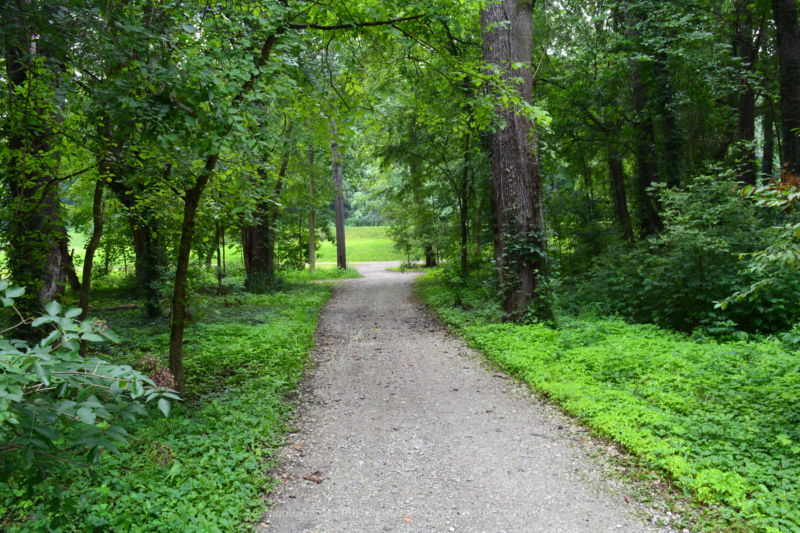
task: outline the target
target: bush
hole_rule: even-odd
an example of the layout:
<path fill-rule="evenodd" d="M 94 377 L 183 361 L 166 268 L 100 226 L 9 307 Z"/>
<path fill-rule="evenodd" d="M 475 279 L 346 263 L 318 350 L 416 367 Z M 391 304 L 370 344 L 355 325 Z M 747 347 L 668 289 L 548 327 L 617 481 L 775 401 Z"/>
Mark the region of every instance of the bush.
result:
<path fill-rule="evenodd" d="M 71 467 L 87 468 L 95 484 L 100 478 L 95 470 L 103 449 L 119 455 L 118 446 L 127 444 L 129 428 L 136 424 L 136 417 L 148 414 L 141 403 L 157 399 L 159 409 L 168 417 L 171 406 L 168 399 L 179 399 L 170 388 L 156 386 L 152 380 L 128 366 L 111 364 L 96 358 L 85 358 L 79 355 L 80 343 L 101 343 L 107 340 L 119 341 L 103 322 L 91 320 L 75 321 L 82 311 L 74 307 L 63 313 L 60 303 L 51 302 L 46 306 L 44 315 L 34 320 L 21 320 L 11 331 L 29 325 L 34 328 L 43 327 L 40 342 L 31 343 L 17 339 L 7 340 L 0 337 L 0 369 L 2 373 L 0 384 L 0 479 L 12 490 L 26 487 L 30 494 L 48 494 L 51 510 L 57 512 L 63 507 L 72 508 L 73 500 L 64 497 L 61 487 L 69 482 Z M 9 308 L 25 289 L 7 289 L 6 282 L 0 282 L 0 290 L 5 290 L 4 305 Z M 52 528 L 65 522 L 57 515 L 48 525 Z"/>
<path fill-rule="evenodd" d="M 748 332 L 774 332 L 788 329 L 800 314 L 800 276 L 787 273 L 768 288 L 749 300 L 723 310 L 715 308 L 714 303 L 751 284 L 751 279 L 741 271 L 739 256 L 762 248 L 769 237 L 769 214 L 755 207 L 751 201 L 731 193 L 735 182 L 702 176 L 684 189 L 661 189 L 659 195 L 664 206 L 664 231 L 658 236 L 646 239 L 633 246 L 618 244 L 599 257 L 594 267 L 584 276 L 576 280 L 565 279 L 561 300 L 565 310 L 576 313 L 589 304 L 601 304 L 609 314 L 617 314 L 632 322 L 651 323 L 686 332 L 702 327 L 709 331 L 731 331 L 729 321 Z"/>

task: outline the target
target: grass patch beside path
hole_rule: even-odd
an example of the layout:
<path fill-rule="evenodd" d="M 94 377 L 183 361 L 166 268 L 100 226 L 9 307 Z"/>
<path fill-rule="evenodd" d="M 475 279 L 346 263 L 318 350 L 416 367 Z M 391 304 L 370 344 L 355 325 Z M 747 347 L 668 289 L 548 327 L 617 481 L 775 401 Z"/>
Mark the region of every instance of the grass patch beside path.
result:
<path fill-rule="evenodd" d="M 644 464 L 664 472 L 697 503 L 721 506 L 718 511 L 705 512 L 712 531 L 800 532 L 800 361 L 797 354 L 787 352 L 776 342 L 755 343 L 698 341 L 647 325 L 630 325 L 615 319 L 578 320 L 562 318 L 559 331 L 537 325 L 523 326 L 495 323 L 486 317 L 497 316 L 483 290 L 451 286 L 439 270 L 416 279 L 418 295 L 477 349 L 605 437 L 622 444 Z"/>
<path fill-rule="evenodd" d="M 393 261 L 401 261 L 407 259 L 403 254 L 394 249 L 394 242 L 386 236 L 386 226 L 377 226 L 373 227 L 345 227 L 345 238 L 348 262 Z M 326 240 L 317 251 L 317 261 L 326 262 L 336 262 L 336 245 Z"/>
<path fill-rule="evenodd" d="M 287 282 L 321 281 L 332 280 L 362 278 L 361 274 L 354 268 L 340 269 L 333 265 L 318 265 L 313 273 L 307 268 L 302 271 L 285 271 L 280 273 Z"/>
<path fill-rule="evenodd" d="M 65 482 L 75 509 L 65 515 L 70 525 L 52 531 L 176 532 L 223 532 L 252 531 L 252 524 L 266 510 L 263 497 L 275 482 L 266 476 L 274 448 L 280 444 L 292 406 L 285 398 L 301 377 L 307 355 L 312 347 L 320 310 L 331 294 L 331 287 L 317 284 L 292 284 L 286 291 L 267 295 L 233 294 L 224 299 L 210 295 L 208 309 L 202 323 L 187 328 L 184 352 L 188 402 L 174 403 L 168 421 L 153 407 L 151 416 L 140 420 L 128 444 L 119 446 L 120 456 L 104 452 L 98 473 L 103 485 L 91 484 L 86 470 L 71 471 Z M 117 311 L 100 314 L 123 340 L 102 356 L 108 360 L 136 365 L 144 354 L 151 354 L 166 362 L 169 335 L 167 320 L 147 321 L 139 311 Z M 29 498 L 24 490 L 12 491 L 0 485 L 0 530 L 11 532 L 46 532 L 52 518 L 43 497 Z M 114 295 L 99 295 L 111 301 Z"/>

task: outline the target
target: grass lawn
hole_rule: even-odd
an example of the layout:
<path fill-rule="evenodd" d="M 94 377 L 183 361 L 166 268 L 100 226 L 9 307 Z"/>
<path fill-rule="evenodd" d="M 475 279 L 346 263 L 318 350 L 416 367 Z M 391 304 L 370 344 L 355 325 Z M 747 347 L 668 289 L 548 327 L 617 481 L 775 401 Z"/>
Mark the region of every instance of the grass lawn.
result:
<path fill-rule="evenodd" d="M 402 253 L 394 249 L 394 242 L 386 237 L 386 226 L 376 226 L 374 227 L 349 227 L 345 228 L 347 255 L 347 262 L 392 261 L 401 261 L 406 259 Z M 317 261 L 324 262 L 336 262 L 336 249 L 333 243 L 325 241 L 317 252 Z"/>

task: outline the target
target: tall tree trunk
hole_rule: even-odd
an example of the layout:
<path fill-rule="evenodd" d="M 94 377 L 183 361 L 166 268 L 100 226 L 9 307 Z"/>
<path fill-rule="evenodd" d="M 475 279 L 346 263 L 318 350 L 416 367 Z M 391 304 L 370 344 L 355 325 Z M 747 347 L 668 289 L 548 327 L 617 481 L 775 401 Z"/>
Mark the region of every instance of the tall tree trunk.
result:
<path fill-rule="evenodd" d="M 653 199 L 646 189 L 654 186 L 658 180 L 653 119 L 646 113 L 647 101 L 646 88 L 639 74 L 640 65 L 638 63 L 633 70 L 631 78 L 633 87 L 634 107 L 637 117 L 636 159 L 637 163 L 637 185 L 636 190 L 639 209 L 639 221 L 644 236 L 657 234 L 663 227 Z"/>
<path fill-rule="evenodd" d="M 775 142 L 773 118 L 770 113 L 765 113 L 763 117 L 763 152 L 761 168 L 761 172 L 763 179 L 767 180 L 771 179 L 774 174 Z"/>
<path fill-rule="evenodd" d="M 777 42 L 779 66 L 782 125 L 782 132 L 785 164 L 790 172 L 797 174 L 800 169 L 800 136 L 796 133 L 800 127 L 800 27 L 798 23 L 798 8 L 796 0 L 771 0 L 772 9 L 777 30 Z"/>
<path fill-rule="evenodd" d="M 738 115 L 739 140 L 742 145 L 740 151 L 741 164 L 740 171 L 740 180 L 747 184 L 756 185 L 755 125 L 756 115 L 756 93 L 748 78 L 755 70 L 756 63 L 758 59 L 761 39 L 764 23 L 763 18 L 760 27 L 756 32 L 753 23 L 753 7 L 743 6 L 733 19 L 735 51 L 742 64 L 742 80 L 739 98 Z"/>
<path fill-rule="evenodd" d="M 56 77 L 36 65 L 41 55 L 47 55 L 45 48 L 26 33 L 33 28 L 17 28 L 18 34 L 9 33 L 5 38 L 6 74 L 10 87 L 7 113 L 13 118 L 11 131 L 6 132 L 10 160 L 5 173 L 13 203 L 14 211 L 6 226 L 9 247 L 6 252 L 6 264 L 12 283 L 28 288 L 27 294 L 16 302 L 18 307 L 25 315 L 38 314 L 45 303 L 58 299 L 63 294 L 66 275 L 67 233 L 62 220 L 58 189 L 57 173 L 60 165 L 60 155 L 57 149 L 59 136 L 52 125 L 59 122 L 57 104 L 48 88 L 56 84 Z M 38 80 L 43 76 L 54 79 Z"/>
<path fill-rule="evenodd" d="M 477 191 L 474 187 L 471 194 L 473 198 L 478 198 L 478 206 L 477 206 L 475 219 L 473 227 L 473 236 L 475 248 L 474 251 L 475 259 L 480 262 L 481 260 L 481 244 L 482 218 L 482 212 L 484 208 L 484 199 L 482 196 L 478 197 Z"/>
<path fill-rule="evenodd" d="M 335 215 L 337 258 L 337 266 L 342 269 L 347 269 L 344 218 L 343 187 L 343 181 L 341 157 L 339 151 L 338 134 L 335 118 L 332 116 L 330 120 L 331 134 L 331 155 L 333 180 L 335 193 Z"/>
<path fill-rule="evenodd" d="M 503 306 L 509 321 L 520 321 L 532 302 L 538 305 L 533 311 L 539 319 L 550 320 L 551 312 L 540 293 L 541 274 L 546 272 L 546 247 L 541 200 L 541 181 L 536 154 L 535 136 L 531 135 L 531 124 L 511 109 L 498 108 L 496 113 L 507 125 L 491 135 L 493 190 L 497 211 L 499 242 L 499 276 L 505 295 Z M 524 82 L 517 88 L 526 101 L 532 101 L 532 1 L 504 0 L 495 3 L 488 3 L 481 13 L 484 60 L 501 70 L 504 80 L 521 76 Z M 511 65 L 519 61 L 525 66 L 517 71 L 511 72 Z"/>
<path fill-rule="evenodd" d="M 309 187 L 310 201 L 309 224 L 309 271 L 314 272 L 316 268 L 315 216 L 314 179 L 314 154 L 313 147 L 309 145 L 309 168 L 310 176 Z"/>
<path fill-rule="evenodd" d="M 621 156 L 616 152 L 610 149 L 608 162 L 611 180 L 612 190 L 616 215 L 618 223 L 623 233 L 623 240 L 630 242 L 634 242 L 634 236 L 627 204 L 623 164 Z"/>
<path fill-rule="evenodd" d="M 470 190 L 468 178 L 469 178 L 469 162 L 470 134 L 465 135 L 464 160 L 464 167 L 461 178 L 461 184 L 459 192 L 459 206 L 460 224 L 461 246 L 460 257 L 462 278 L 467 280 L 468 272 L 468 235 Z"/>

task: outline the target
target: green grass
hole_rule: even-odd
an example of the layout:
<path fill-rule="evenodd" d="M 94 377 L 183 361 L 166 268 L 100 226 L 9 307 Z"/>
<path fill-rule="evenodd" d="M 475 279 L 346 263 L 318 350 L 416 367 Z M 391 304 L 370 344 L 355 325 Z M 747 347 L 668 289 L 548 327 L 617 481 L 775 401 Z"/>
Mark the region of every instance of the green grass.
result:
<path fill-rule="evenodd" d="M 353 268 L 341 269 L 337 268 L 336 265 L 317 265 L 316 270 L 313 272 L 307 268 L 302 271 L 287 271 L 280 273 L 286 281 L 292 283 L 296 282 L 319 281 L 337 280 L 361 278 L 361 274 Z"/>
<path fill-rule="evenodd" d="M 252 531 L 252 524 L 266 510 L 263 497 L 275 483 L 265 472 L 274 463 L 273 450 L 281 444 L 291 406 L 286 397 L 300 379 L 307 355 L 312 348 L 319 311 L 332 293 L 329 285 L 294 283 L 281 292 L 264 295 L 235 293 L 222 297 L 206 295 L 205 312 L 202 321 L 187 328 L 184 351 L 188 401 L 175 405 L 167 421 L 156 409 L 133 430 L 128 444 L 120 446 L 120 456 L 104 453 L 98 472 L 101 483 L 91 483 L 86 470 L 69 468 L 63 483 L 74 510 L 62 512 L 68 524 L 52 531 L 175 532 L 221 532 Z M 104 359 L 136 366 L 143 355 L 151 354 L 165 361 L 168 348 L 168 319 L 148 320 L 137 310 L 100 313 L 123 340 L 120 345 L 105 349 Z M 54 515 L 47 510 L 46 494 L 31 498 L 24 489 L 11 490 L 0 484 L 0 530 L 11 532 L 45 532 Z M 130 296 L 123 288 L 98 293 L 98 301 L 123 302 Z"/>
<path fill-rule="evenodd" d="M 558 331 L 538 325 L 497 324 L 497 306 L 487 300 L 484 290 L 448 284 L 446 274 L 436 271 L 417 279 L 418 295 L 435 309 L 442 319 L 465 335 L 470 344 L 602 435 L 621 444 L 647 467 L 658 469 L 701 505 L 720 505 L 720 510 L 707 513 L 706 531 L 800 532 L 800 363 L 797 354 L 786 352 L 778 342 L 732 343 L 701 342 L 648 325 L 629 325 L 618 319 L 574 319 L 562 317 Z"/>
<path fill-rule="evenodd" d="M 373 227 L 345 227 L 345 238 L 348 262 L 393 261 L 401 261 L 406 259 L 403 254 L 394 249 L 394 242 L 386 236 L 386 227 L 382 226 Z M 336 249 L 333 243 L 325 241 L 317 251 L 317 261 L 324 262 L 336 262 Z"/>

